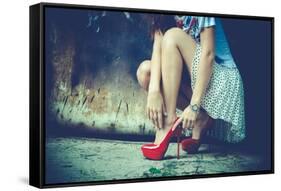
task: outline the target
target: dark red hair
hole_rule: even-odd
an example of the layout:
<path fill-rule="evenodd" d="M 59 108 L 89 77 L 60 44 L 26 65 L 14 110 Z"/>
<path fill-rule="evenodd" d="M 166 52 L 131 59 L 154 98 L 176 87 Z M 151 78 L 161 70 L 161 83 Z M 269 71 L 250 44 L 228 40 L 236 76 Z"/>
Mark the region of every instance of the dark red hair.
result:
<path fill-rule="evenodd" d="M 144 19 L 145 19 L 149 26 L 149 34 L 152 40 L 153 40 L 155 31 L 160 30 L 161 30 L 163 34 L 170 28 L 175 27 L 176 27 L 176 22 L 174 18 L 174 15 L 155 14 L 146 14 L 145 16 L 144 14 Z"/>

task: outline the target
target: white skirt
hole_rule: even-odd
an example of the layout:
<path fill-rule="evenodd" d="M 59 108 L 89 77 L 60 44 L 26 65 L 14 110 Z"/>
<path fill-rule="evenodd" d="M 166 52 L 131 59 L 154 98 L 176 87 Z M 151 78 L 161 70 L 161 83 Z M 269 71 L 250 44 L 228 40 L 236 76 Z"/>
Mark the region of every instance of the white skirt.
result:
<path fill-rule="evenodd" d="M 244 92 L 242 79 L 238 69 L 236 68 L 229 68 L 222 66 L 215 62 L 214 61 L 212 74 L 207 88 L 203 98 L 201 102 L 201 107 L 207 112 L 209 116 L 215 119 L 214 127 L 207 132 L 207 135 L 218 139 L 222 141 L 233 143 L 239 142 L 245 138 L 245 124 L 244 101 Z M 200 44 L 197 44 L 195 55 L 192 62 L 191 81 L 191 86 L 193 91 L 198 73 L 198 67 L 201 55 L 201 48 Z"/>

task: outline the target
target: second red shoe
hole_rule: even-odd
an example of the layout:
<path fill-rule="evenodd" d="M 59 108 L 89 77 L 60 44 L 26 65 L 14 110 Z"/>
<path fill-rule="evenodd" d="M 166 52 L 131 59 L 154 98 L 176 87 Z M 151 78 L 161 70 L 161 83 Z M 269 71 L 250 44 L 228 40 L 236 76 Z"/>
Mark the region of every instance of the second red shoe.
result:
<path fill-rule="evenodd" d="M 187 152 L 188 154 L 192 154 L 197 153 L 200 146 L 201 145 L 199 140 L 194 139 L 190 138 L 186 138 L 188 139 L 185 139 L 181 141 L 182 149 L 183 150 Z"/>

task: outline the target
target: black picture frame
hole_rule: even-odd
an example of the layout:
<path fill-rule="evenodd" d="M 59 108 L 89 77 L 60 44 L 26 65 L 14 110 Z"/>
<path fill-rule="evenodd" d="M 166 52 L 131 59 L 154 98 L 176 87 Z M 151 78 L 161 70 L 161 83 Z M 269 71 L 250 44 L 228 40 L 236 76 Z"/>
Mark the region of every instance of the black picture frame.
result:
<path fill-rule="evenodd" d="M 109 7 L 89 5 L 58 4 L 54 3 L 40 3 L 35 5 L 30 6 L 30 83 L 30 119 L 29 160 L 29 180 L 30 185 L 40 188 L 47 188 L 71 186 L 77 186 L 92 185 L 107 184 L 126 183 L 139 182 L 158 181 L 201 178 L 235 176 L 265 174 L 270 174 L 274 173 L 274 17 L 268 17 L 242 15 L 220 14 L 209 13 L 187 12 L 179 11 L 144 9 L 121 7 Z M 271 116 L 270 139 L 267 143 L 271 145 L 271 150 L 268 151 L 271 165 L 271 168 L 267 170 L 251 171 L 247 172 L 212 174 L 191 175 L 185 176 L 143 178 L 123 180 L 109 180 L 85 182 L 75 182 L 51 184 L 46 184 L 45 181 L 45 140 L 46 129 L 45 126 L 45 98 L 45 83 L 46 79 L 45 70 L 45 26 L 45 9 L 48 7 L 87 10 L 97 10 L 120 11 L 147 13 L 153 13 L 174 14 L 187 15 L 210 16 L 226 18 L 249 19 L 271 22 L 271 39 L 267 39 L 271 41 L 271 65 L 269 66 L 270 70 L 270 77 L 269 81 L 270 85 L 267 90 L 269 89 L 267 103 L 270 103 Z"/>

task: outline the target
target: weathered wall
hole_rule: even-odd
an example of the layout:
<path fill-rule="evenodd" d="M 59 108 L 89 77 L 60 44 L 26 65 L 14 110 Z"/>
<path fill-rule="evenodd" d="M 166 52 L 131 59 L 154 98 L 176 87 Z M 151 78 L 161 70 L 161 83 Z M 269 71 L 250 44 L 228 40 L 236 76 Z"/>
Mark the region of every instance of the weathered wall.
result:
<path fill-rule="evenodd" d="M 51 15 L 56 17 L 47 16 L 46 25 L 46 50 L 47 58 L 46 62 L 47 70 L 47 100 L 49 112 L 52 116 L 61 125 L 55 126 L 58 128 L 62 125 L 67 128 L 74 127 L 84 127 L 109 133 L 116 133 L 144 135 L 153 135 L 155 130 L 151 121 L 149 121 L 145 114 L 146 100 L 146 92 L 139 85 L 135 77 L 137 68 L 142 61 L 151 57 L 152 43 L 149 36 L 148 23 L 144 21 L 141 14 L 134 13 L 95 11 L 89 13 L 82 11 L 70 11 L 66 12 L 54 11 Z M 178 108 L 184 109 L 187 104 L 186 99 L 178 99 Z M 191 133 L 187 130 L 186 135 Z M 169 20 L 171 16 L 165 19 Z"/>
<path fill-rule="evenodd" d="M 78 124 L 83 124 L 90 128 L 104 129 L 111 132 L 145 134 L 149 133 L 153 130 L 151 122 L 147 120 L 145 115 L 146 95 L 144 89 L 143 91 L 126 69 L 126 61 L 119 59 L 114 62 L 111 66 L 102 70 L 94 77 L 88 76 L 78 85 L 71 90 L 70 80 L 71 68 L 73 59 L 69 58 L 74 54 L 70 49 L 66 49 L 65 53 L 69 55 L 67 60 L 62 59 L 61 64 L 68 68 L 67 72 L 56 74 L 56 82 L 61 82 L 56 84 L 54 101 L 52 105 L 52 109 L 56 114 L 58 120 L 65 123 Z M 87 81 L 91 81 L 94 87 L 86 87 L 85 82 Z M 65 54 L 61 55 L 65 57 Z M 70 62 L 66 64 L 65 62 Z"/>
<path fill-rule="evenodd" d="M 151 52 L 151 42 L 145 27 L 139 15 L 131 15 L 120 13 L 94 12 L 88 15 L 89 20 L 83 22 L 74 23 L 72 18 L 74 14 L 76 19 L 81 17 L 83 21 L 85 12 L 77 13 L 72 12 L 55 18 L 47 20 L 47 60 L 47 70 L 50 74 L 47 79 L 50 89 L 48 107 L 59 123 L 68 126 L 82 125 L 92 129 L 103 130 L 106 132 L 138 134 L 153 134 L 154 130 L 152 124 L 145 115 L 146 97 L 146 93 L 138 84 L 135 76 L 138 65 L 143 59 L 149 59 Z M 55 15 L 61 13 L 52 13 Z"/>

